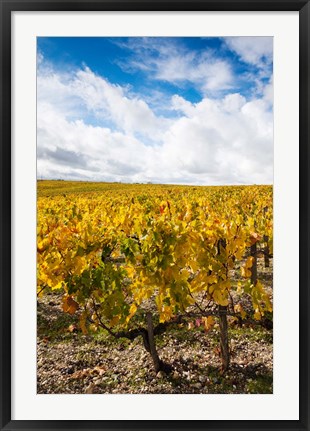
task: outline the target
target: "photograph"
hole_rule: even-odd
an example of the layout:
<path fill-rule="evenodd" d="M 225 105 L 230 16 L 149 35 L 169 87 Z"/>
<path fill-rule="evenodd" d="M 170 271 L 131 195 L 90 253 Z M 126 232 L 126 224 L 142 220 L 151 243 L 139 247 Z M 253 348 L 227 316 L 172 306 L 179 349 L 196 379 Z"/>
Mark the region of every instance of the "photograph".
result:
<path fill-rule="evenodd" d="M 274 172 L 273 63 L 273 36 L 240 36 L 206 37 L 36 37 L 37 282 L 37 394 L 273 394 L 273 176 Z"/>
<path fill-rule="evenodd" d="M 0 431 L 70 430 L 184 431 L 309 430 L 309 263 L 309 46 L 310 0 L 210 0 L 187 2 L 121 1 L 0 0 L 1 65 L 0 70 L 0 162 L 1 166 L 0 197 Z"/>

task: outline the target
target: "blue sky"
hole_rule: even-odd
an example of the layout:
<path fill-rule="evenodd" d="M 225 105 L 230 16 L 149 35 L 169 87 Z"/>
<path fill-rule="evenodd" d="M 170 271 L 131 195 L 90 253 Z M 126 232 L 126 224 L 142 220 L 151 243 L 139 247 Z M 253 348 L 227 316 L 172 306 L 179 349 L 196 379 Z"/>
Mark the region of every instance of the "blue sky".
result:
<path fill-rule="evenodd" d="M 272 183 L 273 171 L 273 41 L 270 37 L 188 38 L 97 38 L 45 37 L 37 39 L 37 139 L 38 177 L 103 181 L 142 182 L 197 184 L 257 184 Z"/>

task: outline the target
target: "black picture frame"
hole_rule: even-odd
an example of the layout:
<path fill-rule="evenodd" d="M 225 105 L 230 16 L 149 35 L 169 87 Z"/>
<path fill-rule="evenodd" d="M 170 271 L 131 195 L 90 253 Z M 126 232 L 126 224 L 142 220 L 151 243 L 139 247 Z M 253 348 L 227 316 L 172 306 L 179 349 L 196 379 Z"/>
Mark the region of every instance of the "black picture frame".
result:
<path fill-rule="evenodd" d="M 1 115 L 0 119 L 1 139 L 0 151 L 1 171 L 0 189 L 1 193 L 0 208 L 1 220 L 0 237 L 1 241 L 0 256 L 0 273 L 1 277 L 0 296 L 0 420 L 0 430 L 84 430 L 88 429 L 117 430 L 190 430 L 194 429 L 219 430 L 290 430 L 310 430 L 309 421 L 309 310 L 309 201 L 309 97 L 310 49 L 309 38 L 310 10 L 309 1 L 301 0 L 192 0 L 147 1 L 143 0 L 98 0 L 88 1 L 82 0 L 66 1 L 56 0 L 52 1 L 40 0 L 0 0 L 1 56 Z M 300 335 L 299 342 L 300 349 L 299 406 L 299 420 L 294 421 L 278 420 L 229 421 L 225 420 L 195 421 L 97 421 L 23 420 L 11 420 L 11 295 L 10 291 L 11 281 L 11 126 L 11 14 L 16 11 L 194 11 L 299 11 L 299 67 L 300 73 L 299 108 L 299 196 L 300 200 L 299 251 L 299 275 L 300 285 L 299 318 Z"/>

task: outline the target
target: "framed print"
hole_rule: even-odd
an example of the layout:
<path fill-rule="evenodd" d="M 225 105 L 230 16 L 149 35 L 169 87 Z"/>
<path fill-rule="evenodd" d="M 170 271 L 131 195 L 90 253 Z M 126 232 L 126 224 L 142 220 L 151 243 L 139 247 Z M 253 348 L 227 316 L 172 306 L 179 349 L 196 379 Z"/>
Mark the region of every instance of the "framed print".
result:
<path fill-rule="evenodd" d="M 154 2 L 16 1 L 1 0 L 1 387 L 1 430 L 29 429 L 309 429 L 308 215 L 309 73 L 309 1 L 254 1 Z"/>

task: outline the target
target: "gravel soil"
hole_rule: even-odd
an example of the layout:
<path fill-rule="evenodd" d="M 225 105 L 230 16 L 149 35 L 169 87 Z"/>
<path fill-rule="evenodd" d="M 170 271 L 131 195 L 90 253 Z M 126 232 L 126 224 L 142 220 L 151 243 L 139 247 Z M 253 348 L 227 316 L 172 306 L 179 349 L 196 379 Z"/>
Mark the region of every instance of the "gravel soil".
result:
<path fill-rule="evenodd" d="M 162 335 L 156 336 L 157 351 L 161 359 L 172 366 L 172 372 L 168 374 L 161 371 L 155 374 L 151 357 L 144 348 L 141 337 L 136 338 L 132 343 L 126 339 L 116 340 L 103 331 L 90 335 L 83 335 L 79 328 L 77 316 L 63 313 L 61 305 L 61 294 L 50 293 L 38 298 L 37 317 L 37 394 L 102 394 L 106 393 L 125 394 L 184 394 L 199 393 L 204 394 L 221 393 L 273 393 L 273 336 L 272 329 L 250 324 L 240 327 L 236 324 L 231 324 L 229 328 L 231 363 L 229 370 L 223 375 L 220 370 L 219 337 L 217 324 L 211 331 L 207 332 L 200 327 L 190 330 L 184 325 L 173 325 Z M 270 268 L 263 275 L 271 290 L 272 274 Z"/>

